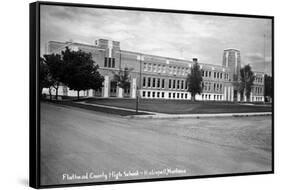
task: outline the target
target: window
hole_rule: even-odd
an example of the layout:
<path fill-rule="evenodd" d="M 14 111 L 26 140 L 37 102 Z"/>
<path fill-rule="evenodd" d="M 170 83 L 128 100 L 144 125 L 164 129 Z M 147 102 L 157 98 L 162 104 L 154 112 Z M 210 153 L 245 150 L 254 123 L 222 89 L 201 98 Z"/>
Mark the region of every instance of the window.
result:
<path fill-rule="evenodd" d="M 105 57 L 104 63 L 104 67 L 107 67 L 107 57 Z"/>
<path fill-rule="evenodd" d="M 205 74 L 206 77 L 208 77 L 208 71 L 206 71 Z"/>
<path fill-rule="evenodd" d="M 175 98 L 175 93 L 173 93 L 173 98 Z"/>
<path fill-rule="evenodd" d="M 157 96 L 159 99 L 160 95 L 160 92 L 157 92 Z"/>
<path fill-rule="evenodd" d="M 176 75 L 177 73 L 177 67 L 172 68 L 174 69 L 173 72 L 174 70 L 173 74 Z"/>
<path fill-rule="evenodd" d="M 159 63 L 158 68 L 158 72 L 161 73 L 161 65 Z"/>
<path fill-rule="evenodd" d="M 165 88 L 165 79 L 162 79 L 162 88 Z"/>
<path fill-rule="evenodd" d="M 164 98 L 164 92 L 162 92 L 162 98 Z"/>
<path fill-rule="evenodd" d="M 169 66 L 169 74 L 172 74 L 173 72 L 172 68 L 173 67 Z"/>
<path fill-rule="evenodd" d="M 155 86 L 156 79 L 154 77 L 152 80 L 152 87 L 156 87 Z"/>
<path fill-rule="evenodd" d="M 152 66 L 150 62 L 148 65 L 148 71 L 151 72 L 152 70 Z"/>
<path fill-rule="evenodd" d="M 171 93 L 169 93 L 169 98 L 171 98 Z"/>
<path fill-rule="evenodd" d="M 149 76 L 148 79 L 147 86 L 150 87 L 151 87 L 151 78 Z"/>
<path fill-rule="evenodd" d="M 211 71 L 209 71 L 209 77 L 211 77 Z"/>
<path fill-rule="evenodd" d="M 147 86 L 146 85 L 146 77 L 143 77 L 143 87 Z"/>
<path fill-rule="evenodd" d="M 204 78 L 204 70 L 202 70 L 202 75 Z"/>
<path fill-rule="evenodd" d="M 183 95 L 185 94 L 181 93 L 181 97 L 183 100 Z"/>
<path fill-rule="evenodd" d="M 157 65 L 155 63 L 153 66 L 153 72 L 157 72 Z"/>
<path fill-rule="evenodd" d="M 158 78 L 157 81 L 157 88 L 160 88 L 160 78 Z"/>
<path fill-rule="evenodd" d="M 220 73 L 220 79 L 222 79 L 222 73 Z"/>
<path fill-rule="evenodd" d="M 147 97 L 150 97 L 151 93 L 152 92 L 148 91 Z"/>
<path fill-rule="evenodd" d="M 181 68 L 179 67 L 178 66 L 177 71 L 178 75 L 182 74 L 181 73 Z"/>
<path fill-rule="evenodd" d="M 143 91 L 142 94 L 143 97 L 147 96 L 146 95 L 146 91 Z"/>
<path fill-rule="evenodd" d="M 181 84 L 181 89 L 184 89 L 184 81 L 182 79 Z"/>
<path fill-rule="evenodd" d="M 169 86 L 170 90 L 172 86 L 172 81 L 173 80 L 169 79 Z"/>
<path fill-rule="evenodd" d="M 112 68 L 115 68 L 115 58 L 112 58 Z"/>
<path fill-rule="evenodd" d="M 152 96 L 154 99 L 155 95 L 155 92 L 152 92 Z"/>
<path fill-rule="evenodd" d="M 173 80 L 173 89 L 177 88 L 176 87 L 176 80 Z"/>
<path fill-rule="evenodd" d="M 108 58 L 108 66 L 110 69 L 111 65 L 111 58 Z"/>
<path fill-rule="evenodd" d="M 115 58 L 111 58 L 105 57 L 104 63 L 104 67 L 113 68 L 115 68 Z"/>
<path fill-rule="evenodd" d="M 214 72 L 214 78 L 216 78 L 216 72 Z"/>
<path fill-rule="evenodd" d="M 185 99 L 187 99 L 187 94 L 185 94 Z"/>
<path fill-rule="evenodd" d="M 180 94 L 178 93 L 177 93 L 177 97 L 178 99 Z"/>
<path fill-rule="evenodd" d="M 143 66 L 144 71 L 147 71 L 147 63 L 144 63 L 144 68 Z"/>
<path fill-rule="evenodd" d="M 177 89 L 180 89 L 180 80 L 177 80 Z"/>

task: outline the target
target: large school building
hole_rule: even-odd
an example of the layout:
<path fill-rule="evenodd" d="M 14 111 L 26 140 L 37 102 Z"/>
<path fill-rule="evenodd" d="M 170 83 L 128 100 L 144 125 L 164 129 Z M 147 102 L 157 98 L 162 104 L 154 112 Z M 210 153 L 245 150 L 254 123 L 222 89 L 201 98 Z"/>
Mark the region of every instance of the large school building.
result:
<path fill-rule="evenodd" d="M 209 101 L 246 101 L 245 94 L 241 97 L 235 86 L 240 74 L 241 62 L 240 51 L 235 49 L 225 49 L 223 53 L 223 59 L 222 64 L 218 65 L 202 63 L 195 58 L 192 60 L 188 60 L 145 54 L 120 49 L 120 42 L 103 39 L 98 39 L 92 45 L 73 42 L 64 42 L 50 41 L 47 45 L 47 54 L 54 53 L 60 53 L 67 47 L 75 51 L 80 50 L 87 52 L 91 52 L 95 63 L 99 65 L 99 71 L 104 77 L 104 83 L 102 88 L 96 91 L 92 90 L 82 91 L 80 95 L 90 97 L 101 97 L 136 98 L 137 95 L 142 98 L 147 99 L 165 99 L 186 100 L 191 99 L 191 95 L 187 90 L 188 87 L 186 81 L 187 76 L 190 72 L 192 66 L 197 60 L 202 70 L 202 74 L 204 85 L 202 94 L 196 94 L 196 100 Z M 264 73 L 260 72 L 255 72 L 255 78 L 250 97 L 250 101 L 264 101 L 263 90 L 264 92 Z M 119 88 L 113 79 L 114 73 L 126 67 L 130 69 L 130 87 L 126 89 Z M 65 86 L 59 87 L 59 95 L 68 96 L 76 96 L 78 93 Z M 48 89 L 44 89 L 44 93 L 48 93 Z"/>

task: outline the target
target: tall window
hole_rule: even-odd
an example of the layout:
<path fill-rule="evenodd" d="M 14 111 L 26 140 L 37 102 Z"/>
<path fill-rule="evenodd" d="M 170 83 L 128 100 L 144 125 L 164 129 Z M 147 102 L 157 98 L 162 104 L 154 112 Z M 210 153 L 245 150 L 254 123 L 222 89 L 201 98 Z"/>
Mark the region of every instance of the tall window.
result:
<path fill-rule="evenodd" d="M 158 78 L 157 81 L 157 88 L 160 88 L 160 78 Z"/>
<path fill-rule="evenodd" d="M 169 89 L 171 89 L 172 85 L 172 81 L 173 80 L 169 79 Z"/>
<path fill-rule="evenodd" d="M 184 89 L 184 81 L 182 79 L 181 84 L 181 89 Z"/>
<path fill-rule="evenodd" d="M 149 76 L 148 79 L 147 86 L 150 87 L 151 87 L 151 78 Z"/>
<path fill-rule="evenodd" d="M 156 82 L 154 77 L 152 80 L 152 87 L 155 87 L 155 82 Z"/>
<path fill-rule="evenodd" d="M 104 62 L 104 67 L 107 67 L 107 57 L 105 57 Z"/>
<path fill-rule="evenodd" d="M 180 80 L 177 80 L 177 89 L 180 89 Z"/>
<path fill-rule="evenodd" d="M 173 89 L 177 88 L 176 87 L 176 80 L 173 80 Z"/>
<path fill-rule="evenodd" d="M 115 68 L 115 58 L 111 58 L 105 57 L 104 62 L 104 67 L 113 68 Z"/>
<path fill-rule="evenodd" d="M 111 68 L 111 58 L 108 58 L 108 67 Z"/>
<path fill-rule="evenodd" d="M 164 87 L 165 89 L 165 79 L 162 79 L 162 85 L 161 83 L 163 89 Z"/>
<path fill-rule="evenodd" d="M 143 77 L 143 87 L 147 86 L 146 85 L 146 77 Z"/>

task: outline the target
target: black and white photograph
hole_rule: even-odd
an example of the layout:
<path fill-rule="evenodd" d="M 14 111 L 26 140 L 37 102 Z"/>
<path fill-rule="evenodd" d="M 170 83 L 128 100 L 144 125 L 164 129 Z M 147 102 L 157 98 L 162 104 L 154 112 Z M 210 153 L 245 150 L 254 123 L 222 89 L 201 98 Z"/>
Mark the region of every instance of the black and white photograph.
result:
<path fill-rule="evenodd" d="M 124 7 L 46 3 L 37 3 L 38 22 L 37 73 L 36 93 L 38 126 L 37 133 L 39 140 L 37 151 L 38 180 L 40 187 L 47 187 L 69 185 L 151 181 L 239 175 L 264 174 L 273 173 L 273 34 L 273 16 L 242 15 Z"/>

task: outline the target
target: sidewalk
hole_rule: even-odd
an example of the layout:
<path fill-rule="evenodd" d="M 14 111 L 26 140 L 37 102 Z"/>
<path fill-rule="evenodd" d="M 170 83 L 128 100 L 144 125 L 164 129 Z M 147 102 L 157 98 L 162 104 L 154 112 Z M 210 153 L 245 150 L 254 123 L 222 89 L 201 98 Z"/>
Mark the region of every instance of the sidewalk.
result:
<path fill-rule="evenodd" d="M 205 114 L 167 114 L 154 112 L 138 110 L 140 111 L 137 112 L 151 114 L 149 115 L 135 115 L 123 116 L 126 118 L 130 118 L 149 119 L 170 119 L 189 118 L 204 118 L 209 117 L 207 118 L 214 117 L 239 117 L 258 116 L 268 116 L 272 115 L 272 112 L 261 112 L 241 113 L 225 113 Z M 84 102 L 76 102 L 78 103 L 93 106 L 99 107 L 112 109 L 119 110 L 130 111 L 135 112 L 135 109 L 123 108 L 112 106 L 88 103 Z"/>

